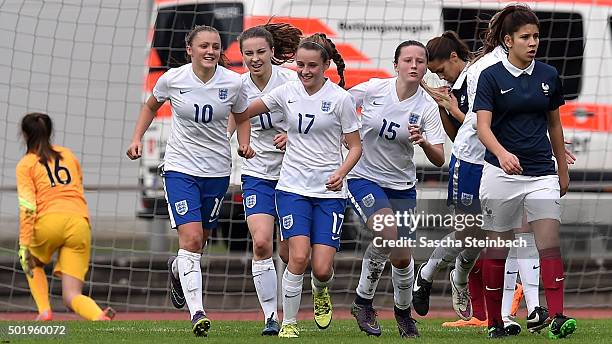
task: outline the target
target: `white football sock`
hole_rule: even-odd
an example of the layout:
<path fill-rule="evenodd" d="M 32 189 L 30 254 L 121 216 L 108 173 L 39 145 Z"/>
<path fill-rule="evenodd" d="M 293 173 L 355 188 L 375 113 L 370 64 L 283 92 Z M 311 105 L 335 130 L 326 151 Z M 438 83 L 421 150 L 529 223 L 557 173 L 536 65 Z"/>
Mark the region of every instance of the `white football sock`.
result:
<path fill-rule="evenodd" d="M 283 275 L 282 287 L 283 289 L 283 325 L 297 323 L 296 319 L 299 309 L 301 301 L 301 297 L 303 286 L 303 274 L 297 275 L 292 273 L 286 268 Z"/>
<path fill-rule="evenodd" d="M 178 269 L 178 274 L 186 301 L 188 307 L 192 318 L 197 311 L 203 311 L 202 294 L 202 278 L 200 262 L 202 254 L 191 252 L 183 249 L 179 249 L 176 260 Z"/>
<path fill-rule="evenodd" d="M 408 267 L 400 269 L 392 265 L 392 279 L 394 290 L 394 298 L 395 306 L 399 309 L 403 310 L 407 309 L 411 306 L 412 300 L 412 288 L 414 280 L 414 261 L 411 256 L 411 260 Z"/>
<path fill-rule="evenodd" d="M 374 295 L 381 275 L 388 259 L 390 255 L 384 253 L 379 250 L 371 243 L 370 243 L 365 252 L 362 261 L 362 267 L 359 282 L 356 291 L 357 295 L 365 299 L 373 300 Z"/>
<path fill-rule="evenodd" d="M 272 258 L 257 261 L 252 259 L 252 274 L 255 287 L 261 307 L 264 313 L 264 322 L 271 316 L 276 320 L 278 320 L 277 313 L 277 277 L 274 263 Z"/>
<path fill-rule="evenodd" d="M 439 246 L 434 249 L 431 255 L 424 267 L 421 270 L 421 277 L 429 282 L 432 282 L 435 274 L 437 272 L 441 269 L 454 262 L 459 253 L 463 250 L 463 248 L 454 246 L 450 247 L 445 247 Z M 442 240 L 456 240 L 454 231 L 445 236 Z"/>

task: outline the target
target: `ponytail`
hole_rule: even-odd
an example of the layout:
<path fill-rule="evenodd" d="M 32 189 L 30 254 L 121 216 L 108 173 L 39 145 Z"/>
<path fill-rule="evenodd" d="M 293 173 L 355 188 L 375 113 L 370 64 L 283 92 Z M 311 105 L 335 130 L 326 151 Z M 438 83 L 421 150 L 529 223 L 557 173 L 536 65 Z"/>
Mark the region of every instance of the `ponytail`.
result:
<path fill-rule="evenodd" d="M 346 67 L 345 63 L 332 40 L 328 38 L 324 33 L 316 33 L 303 39 L 300 43 L 298 48 L 302 48 L 320 51 L 322 59 L 326 62 L 332 60 L 336 66 L 337 72 L 340 78 L 338 84 L 341 88 L 345 86 L 344 72 Z"/>
<path fill-rule="evenodd" d="M 452 52 L 455 52 L 460 59 L 466 62 L 471 60 L 473 56 L 466 43 L 460 39 L 456 32 L 450 30 L 445 32 L 440 36 L 432 39 L 427 43 L 426 47 L 429 54 L 429 60 L 448 60 Z"/>
<path fill-rule="evenodd" d="M 283 23 L 271 23 L 269 22 L 263 25 L 253 27 L 246 30 L 238 37 L 240 48 L 242 53 L 242 46 L 244 41 L 248 39 L 257 37 L 265 39 L 270 48 L 274 48 L 274 54 L 271 59 L 271 63 L 275 65 L 281 65 L 285 63 L 289 63 L 294 61 L 295 56 L 302 34 L 301 30 L 289 24 Z"/>
<path fill-rule="evenodd" d="M 26 140 L 27 152 L 36 154 L 39 158 L 39 162 L 44 164 L 51 160 L 62 159 L 61 155 L 58 151 L 54 150 L 50 142 L 53 131 L 53 125 L 49 115 L 42 113 L 28 113 L 23 118 L 21 122 L 21 128 L 22 134 Z"/>
<path fill-rule="evenodd" d="M 521 26 L 529 24 L 536 25 L 539 29 L 539 20 L 535 14 L 527 5 L 521 4 L 509 4 L 501 11 L 496 13 L 489 22 L 489 27 L 485 34 L 483 41 L 483 46 L 478 52 L 478 58 L 494 50 L 496 47 L 501 45 L 507 52 L 508 48 L 505 46 L 504 39 L 505 35 L 511 35 L 517 31 Z"/>

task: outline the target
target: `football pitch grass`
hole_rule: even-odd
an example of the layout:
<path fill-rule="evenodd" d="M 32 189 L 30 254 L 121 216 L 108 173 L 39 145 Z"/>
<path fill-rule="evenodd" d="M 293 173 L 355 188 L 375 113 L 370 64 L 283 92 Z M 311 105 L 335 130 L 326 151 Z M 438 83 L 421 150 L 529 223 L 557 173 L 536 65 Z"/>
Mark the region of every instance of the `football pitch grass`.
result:
<path fill-rule="evenodd" d="M 369 337 L 359 331 L 354 320 L 335 320 L 327 330 L 319 330 L 312 320 L 300 321 L 300 336 L 297 340 L 273 337 L 261 337 L 260 332 L 264 323 L 257 321 L 213 321 L 208 337 L 193 337 L 189 321 L 137 321 L 90 322 L 78 321 L 54 322 L 44 323 L 44 325 L 66 325 L 66 334 L 61 336 L 7 336 L 8 325 L 37 325 L 41 323 L 0 321 L 0 343 L 41 343 L 50 342 L 73 343 L 163 343 L 167 344 L 186 343 L 222 343 L 241 344 L 294 342 L 299 343 L 331 343 L 335 344 L 346 343 L 356 344 L 363 343 L 395 343 L 401 341 L 394 320 L 381 320 L 383 333 L 381 337 Z M 484 328 L 441 328 L 441 322 L 451 319 L 421 319 L 417 325 L 422 336 L 415 341 L 421 343 L 452 343 L 456 344 L 479 343 L 491 343 L 491 339 L 487 339 Z M 562 343 L 610 343 L 612 339 L 612 319 L 598 320 L 578 320 L 578 329 L 570 338 L 562 339 Z M 524 330 L 519 336 L 501 339 L 505 343 L 544 343 L 552 341 L 546 338 L 544 330 L 541 335 L 528 333 L 523 321 L 522 325 Z"/>

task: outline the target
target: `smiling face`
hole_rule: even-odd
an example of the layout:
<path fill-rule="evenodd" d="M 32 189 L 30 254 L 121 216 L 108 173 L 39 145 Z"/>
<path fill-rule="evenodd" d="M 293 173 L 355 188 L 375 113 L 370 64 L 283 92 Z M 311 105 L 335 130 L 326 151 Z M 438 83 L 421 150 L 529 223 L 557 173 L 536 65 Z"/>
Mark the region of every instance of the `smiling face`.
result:
<path fill-rule="evenodd" d="M 242 43 L 242 54 L 244 63 L 247 67 L 252 75 L 257 76 L 265 75 L 270 72 L 272 67 L 271 61 L 274 51 L 264 37 L 254 37 L 246 39 Z"/>
<path fill-rule="evenodd" d="M 201 31 L 195 35 L 191 42 L 191 44 L 187 46 L 187 53 L 191 58 L 192 63 L 199 69 L 214 69 L 219 61 L 221 53 L 221 42 L 219 34 L 217 32 L 207 31 Z"/>
<path fill-rule="evenodd" d="M 425 74 L 427 69 L 427 56 L 424 48 L 416 45 L 411 45 L 402 47 L 396 63 L 394 63 L 394 68 L 400 79 L 407 83 L 419 83 Z"/>
<path fill-rule="evenodd" d="M 330 61 L 324 61 L 319 50 L 303 48 L 299 48 L 297 51 L 296 56 L 297 73 L 300 80 L 307 90 L 313 90 L 321 87 L 324 82 L 324 72 L 330 67 Z"/>
<path fill-rule="evenodd" d="M 509 51 L 509 60 L 518 62 L 521 65 L 527 67 L 535 58 L 539 44 L 539 29 L 537 25 L 533 24 L 527 24 L 519 27 L 517 31 L 504 37 L 504 42 Z"/>

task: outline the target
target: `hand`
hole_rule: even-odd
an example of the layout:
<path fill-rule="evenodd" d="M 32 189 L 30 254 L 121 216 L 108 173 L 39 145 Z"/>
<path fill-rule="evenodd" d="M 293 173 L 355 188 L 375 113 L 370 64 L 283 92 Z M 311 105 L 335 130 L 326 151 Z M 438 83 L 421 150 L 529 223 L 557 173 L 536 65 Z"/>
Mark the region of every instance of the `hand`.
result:
<path fill-rule="evenodd" d="M 572 165 L 574 164 L 576 160 L 576 156 L 565 146 L 565 153 L 566 161 L 568 165 Z M 566 141 L 564 142 L 566 145 L 570 144 L 571 146 L 572 142 L 568 140 L 564 140 Z"/>
<path fill-rule="evenodd" d="M 446 98 L 448 98 L 449 90 L 448 86 L 443 86 L 435 88 L 430 87 L 426 85 L 422 88 L 440 105 L 439 100 Z"/>
<path fill-rule="evenodd" d="M 451 116 L 454 112 L 460 112 L 457 98 L 455 96 L 452 92 L 449 92 L 448 100 L 448 104 L 443 104 L 448 111 L 451 112 Z"/>
<path fill-rule="evenodd" d="M 505 151 L 505 152 L 501 154 L 498 158 L 501 167 L 506 174 L 513 175 L 520 175 L 523 171 L 518 158 L 513 154 L 509 152 Z"/>
<path fill-rule="evenodd" d="M 19 259 L 22 269 L 29 277 L 33 277 L 33 273 L 32 269 L 34 266 L 32 257 L 29 250 L 27 246 L 22 245 L 21 244 L 18 252 L 19 258 Z"/>
<path fill-rule="evenodd" d="M 327 190 L 332 191 L 340 191 L 342 190 L 343 182 L 345 176 L 340 173 L 336 170 L 328 179 L 326 185 Z"/>
<path fill-rule="evenodd" d="M 567 170 L 564 171 L 566 172 L 562 172 L 558 171 L 560 190 L 560 197 L 562 197 L 568 192 L 569 186 L 569 174 Z"/>
<path fill-rule="evenodd" d="M 409 130 L 410 136 L 409 138 L 413 144 L 414 145 L 420 145 L 426 142 L 425 138 L 422 136 L 421 131 L 420 125 L 416 124 L 411 124 L 409 126 Z"/>
<path fill-rule="evenodd" d="M 128 157 L 132 160 L 139 159 L 142 155 L 142 143 L 140 142 L 132 142 L 128 148 L 127 152 L 126 153 Z"/>
<path fill-rule="evenodd" d="M 273 141 L 276 148 L 280 150 L 285 151 L 288 137 L 286 133 L 280 133 L 275 135 Z"/>
<path fill-rule="evenodd" d="M 244 158 L 249 159 L 253 158 L 256 154 L 252 147 L 249 145 L 240 145 L 238 149 L 238 154 L 239 156 Z"/>

